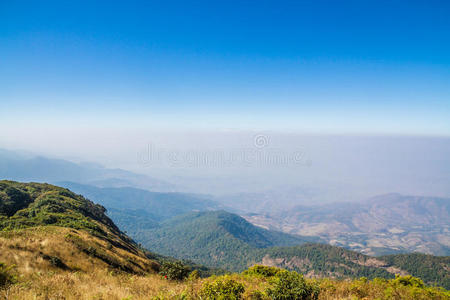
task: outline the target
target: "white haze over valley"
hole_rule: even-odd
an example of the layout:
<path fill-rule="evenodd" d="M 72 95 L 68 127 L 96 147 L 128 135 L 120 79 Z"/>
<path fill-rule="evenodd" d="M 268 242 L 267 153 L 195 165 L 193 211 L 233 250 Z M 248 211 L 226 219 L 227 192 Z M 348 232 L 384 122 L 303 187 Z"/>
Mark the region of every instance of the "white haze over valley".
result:
<path fill-rule="evenodd" d="M 53 158 L 65 159 L 70 161 L 97 163 L 109 168 L 120 168 L 164 180 L 174 185 L 177 191 L 208 194 L 216 196 L 240 195 L 243 201 L 253 193 L 263 197 L 276 198 L 281 208 L 285 207 L 333 202 L 362 201 L 376 195 L 388 193 L 423 196 L 450 197 L 450 137 L 332 135 L 317 135 L 301 133 L 285 133 L 277 131 L 201 130 L 180 131 L 171 130 L 149 131 L 141 129 L 102 129 L 85 127 L 74 130 L 56 128 L 36 129 L 31 128 L 23 129 L 18 128 L 0 132 L 0 148 Z"/>

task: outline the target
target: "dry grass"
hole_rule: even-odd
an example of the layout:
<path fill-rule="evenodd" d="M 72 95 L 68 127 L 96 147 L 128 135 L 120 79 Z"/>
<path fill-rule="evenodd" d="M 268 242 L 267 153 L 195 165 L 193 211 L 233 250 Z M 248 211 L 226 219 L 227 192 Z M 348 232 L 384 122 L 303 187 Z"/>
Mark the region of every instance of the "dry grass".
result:
<path fill-rule="evenodd" d="M 18 278 L 17 283 L 0 290 L 0 299 L 31 300 L 46 299 L 103 299 L 108 300 L 137 299 L 200 299 L 199 293 L 205 281 L 215 281 L 217 277 L 187 280 L 179 282 L 166 280 L 156 272 L 158 264 L 148 259 L 137 249 L 130 251 L 130 245 L 123 245 L 124 241 L 117 240 L 113 246 L 109 241 L 82 231 L 65 228 L 47 226 L 8 232 L 0 232 L 0 261 L 10 265 L 15 265 L 15 272 Z M 369 281 L 365 280 L 341 281 L 326 279 L 314 280 L 307 280 L 320 286 L 319 300 L 344 299 L 450 299 L 450 293 L 433 288 L 420 288 L 395 285 L 392 281 L 380 280 Z M 264 298 L 263 292 L 270 286 L 270 279 L 253 275 L 231 274 L 229 278 L 242 283 L 245 287 L 244 299 L 262 299 L 253 297 L 258 290 Z M 59 257 L 65 267 L 56 266 L 48 257 Z M 131 269 L 131 272 L 121 272 L 117 265 Z M 96 249 L 93 254 L 85 249 Z"/>
<path fill-rule="evenodd" d="M 64 271 L 56 273 L 52 272 L 30 274 L 22 278 L 18 284 L 12 286 L 7 290 L 0 292 L 0 297 L 7 299 L 27 300 L 44 299 L 84 299 L 102 299 L 106 300 L 139 299 L 200 299 L 199 292 L 203 283 L 207 281 L 214 281 L 215 277 L 204 279 L 187 280 L 180 282 L 167 280 L 156 274 L 146 276 L 123 274 L 114 274 L 105 270 L 90 273 L 82 272 L 70 272 Z M 415 290 L 407 287 L 400 287 L 390 290 L 388 285 L 370 282 L 366 284 L 362 284 L 355 281 L 342 281 L 320 280 L 316 282 L 321 286 L 320 300 L 343 299 L 434 299 L 450 299 L 450 295 Z M 233 279 L 244 284 L 245 288 L 244 299 L 251 299 L 254 291 L 263 291 L 270 285 L 266 279 L 236 274 L 228 275 Z"/>
<path fill-rule="evenodd" d="M 98 299 L 106 299 L 110 300 L 121 299 L 150 299 L 159 295 L 168 298 L 172 298 L 182 293 L 186 288 L 187 284 L 172 282 L 164 279 L 157 275 L 141 276 L 137 275 L 115 274 L 104 270 L 90 273 L 79 272 L 45 273 L 37 273 L 27 278 L 22 278 L 21 283 L 10 287 L 8 293 L 9 299 Z"/>
<path fill-rule="evenodd" d="M 99 269 L 125 269 L 130 272 L 135 273 L 146 273 L 154 271 L 158 269 L 158 264 L 146 258 L 143 253 L 136 249 L 132 252 L 129 251 L 130 245 L 124 245 L 121 240 L 113 241 L 114 245 L 109 241 L 92 235 L 84 231 L 76 230 L 68 228 L 47 226 L 45 227 L 38 227 L 6 232 L 0 232 L 0 261 L 4 262 L 9 265 L 15 265 L 17 269 L 18 273 L 25 275 L 35 273 L 44 270 L 50 270 L 59 271 L 60 268 L 52 265 L 51 258 L 57 257 L 66 265 L 68 270 L 76 271 L 93 272 Z"/>

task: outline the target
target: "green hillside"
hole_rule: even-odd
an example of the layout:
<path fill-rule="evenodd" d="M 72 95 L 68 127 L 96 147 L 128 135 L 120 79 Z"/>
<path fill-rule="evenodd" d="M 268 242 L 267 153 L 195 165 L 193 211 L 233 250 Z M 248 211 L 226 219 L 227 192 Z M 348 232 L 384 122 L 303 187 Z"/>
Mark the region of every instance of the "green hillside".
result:
<path fill-rule="evenodd" d="M 186 259 L 211 266 L 224 268 L 235 271 L 244 269 L 249 265 L 255 262 L 253 253 L 259 248 L 265 248 L 275 246 L 284 246 L 301 244 L 311 240 L 278 232 L 269 231 L 252 225 L 244 219 L 234 214 L 222 211 L 192 213 L 174 218 L 161 224 L 159 228 L 141 233 L 136 237 L 143 245 L 151 250 L 157 249 L 160 253 Z"/>
<path fill-rule="evenodd" d="M 300 272 L 310 277 L 316 277 L 353 278 L 366 277 L 370 279 L 377 277 L 388 278 L 394 278 L 395 271 L 388 271 L 388 264 L 380 260 L 352 251 L 341 248 L 323 244 L 305 244 L 305 245 L 290 247 L 276 247 L 262 250 L 260 254 L 260 258 L 262 263 Z M 396 271 L 401 272 L 401 270 Z"/>
<path fill-rule="evenodd" d="M 394 265 L 417 277 L 424 278 L 427 283 L 435 283 L 440 286 L 450 289 L 450 256 L 436 256 L 417 253 L 410 253 L 406 254 L 391 255 L 380 257 L 381 259 L 389 264 Z"/>
<path fill-rule="evenodd" d="M 263 264 L 296 271 L 313 278 L 322 277 L 330 277 L 340 279 L 366 277 L 370 279 L 377 277 L 394 278 L 396 274 L 419 276 L 426 282 L 430 284 L 437 284 L 449 288 L 447 271 L 450 266 L 447 257 L 432 257 L 426 260 L 412 255 L 377 258 L 342 248 L 329 245 L 313 243 L 308 239 L 273 231 L 266 230 L 253 225 L 237 215 L 222 211 L 192 213 L 177 217 L 163 223 L 158 228 L 142 232 L 137 238 L 148 249 L 181 259 L 188 259 L 198 263 L 234 271 L 241 271 L 254 264 Z M 437 271 L 432 274 L 433 269 Z"/>
<path fill-rule="evenodd" d="M 147 255 L 106 216 L 104 207 L 94 203 L 66 189 L 48 184 L 32 183 L 22 183 L 10 181 L 0 181 L 0 260 L 15 264 L 18 269 L 25 273 L 43 268 L 71 270 L 83 270 L 87 272 L 105 269 L 144 274 L 150 272 L 156 272 L 159 267 L 159 262 L 149 259 Z"/>
<path fill-rule="evenodd" d="M 105 214 L 105 208 L 86 199 L 82 196 L 63 188 L 47 184 L 33 183 L 22 183 L 10 181 L 0 181 L 0 230 L 7 230 L 49 225 L 74 228 L 75 229 L 83 229 L 98 235 L 107 235 L 103 227 L 107 227 L 115 234 L 119 235 L 123 238 L 127 238 Z"/>
<path fill-rule="evenodd" d="M 41 246 L 35 259 L 46 259 L 56 256 L 58 261 L 73 261 L 74 251 L 64 250 L 75 248 L 82 254 L 86 254 L 89 260 L 93 258 L 106 263 L 107 267 L 133 272 L 153 272 L 158 269 L 158 263 L 177 260 L 150 252 L 139 247 L 135 242 L 119 229 L 105 213 L 105 208 L 65 188 L 43 183 L 24 183 L 2 180 L 0 184 L 0 239 L 4 238 L 8 243 L 16 239 L 20 245 L 28 244 L 35 239 L 41 239 L 50 241 L 46 250 Z M 224 272 L 220 270 L 214 270 L 188 262 L 184 262 L 193 269 L 197 269 L 202 274 L 209 274 L 213 272 Z M 15 244 L 1 253 L 0 258 L 5 255 L 10 260 L 19 258 L 24 255 L 14 254 Z M 17 246 L 18 250 L 30 253 L 35 251 L 36 245 L 32 244 L 29 250 L 25 246 Z M 143 223 L 137 226 L 146 226 L 150 222 L 142 216 Z M 117 258 L 117 253 L 121 253 L 121 259 Z M 54 248 L 65 248 L 58 251 Z M 0 244 L 4 247 L 6 243 Z M 83 264 L 83 259 L 79 262 Z"/>

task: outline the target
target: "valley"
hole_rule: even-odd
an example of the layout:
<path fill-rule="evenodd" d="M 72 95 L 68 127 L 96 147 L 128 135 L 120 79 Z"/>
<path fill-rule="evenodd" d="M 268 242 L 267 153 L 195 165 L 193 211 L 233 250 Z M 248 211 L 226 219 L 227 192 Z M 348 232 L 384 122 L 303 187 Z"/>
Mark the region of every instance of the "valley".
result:
<path fill-rule="evenodd" d="M 0 295 L 15 299 L 42 299 L 60 297 L 67 299 L 88 299 L 95 297 L 118 299 L 129 297 L 144 299 L 159 297 L 178 299 L 183 296 L 192 299 L 201 299 L 205 294 L 209 285 L 224 279 L 229 284 L 242 286 L 243 298 L 252 299 L 257 294 L 270 299 L 274 282 L 277 276 L 302 276 L 295 272 L 303 273 L 307 280 L 302 283 L 318 291 L 319 300 L 340 295 L 352 295 L 353 291 L 336 291 L 336 287 L 347 289 L 347 283 L 342 279 L 351 279 L 371 296 L 393 289 L 403 297 L 413 292 L 399 280 L 417 280 L 420 284 L 413 293 L 426 295 L 434 295 L 434 299 L 447 299 L 446 291 L 426 286 L 410 275 L 419 276 L 428 284 L 450 288 L 449 268 L 450 262 L 448 257 L 439 257 L 420 254 L 386 256 L 375 258 L 333 246 L 315 243 L 311 243 L 314 239 L 258 228 L 237 215 L 223 211 L 193 212 L 171 218 L 149 231 L 139 231 L 145 247 L 140 246 L 119 229 L 105 214 L 106 209 L 67 189 L 47 184 L 0 181 L 0 280 Z M 185 274 L 178 279 L 170 279 L 173 274 Z M 184 280 L 189 273 L 196 274 Z M 360 277 L 368 278 L 361 281 L 356 281 Z"/>
<path fill-rule="evenodd" d="M 343 247 L 369 255 L 377 255 L 416 252 L 448 256 L 450 252 L 450 199 L 431 197 L 406 196 L 398 194 L 388 194 L 375 197 L 361 203 L 337 203 L 311 207 L 303 206 L 272 214 L 248 214 L 244 217 L 250 222 L 258 226 L 293 234 L 320 237 L 330 244 Z"/>

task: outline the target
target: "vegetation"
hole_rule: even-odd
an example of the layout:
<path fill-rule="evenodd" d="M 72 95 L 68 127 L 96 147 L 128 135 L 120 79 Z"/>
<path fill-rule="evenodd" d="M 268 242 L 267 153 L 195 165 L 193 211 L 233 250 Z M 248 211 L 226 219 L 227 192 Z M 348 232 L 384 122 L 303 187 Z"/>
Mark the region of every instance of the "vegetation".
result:
<path fill-rule="evenodd" d="M 266 249 L 260 253 L 260 257 L 269 263 L 273 263 L 277 266 L 310 275 L 312 277 L 320 277 L 331 276 L 337 278 L 352 278 L 367 277 L 370 279 L 377 277 L 388 278 L 394 278 L 394 274 L 387 270 L 387 264 L 383 261 L 379 261 L 376 259 L 362 254 L 337 247 L 321 244 L 306 244 L 301 246 L 287 247 L 278 247 Z"/>
<path fill-rule="evenodd" d="M 102 228 L 106 226 L 115 234 L 120 235 L 125 238 L 114 224 L 105 214 L 105 208 L 86 199 L 82 196 L 74 193 L 66 189 L 47 184 L 29 183 L 28 184 L 9 181 L 0 181 L 0 230 L 6 230 L 21 229 L 29 227 L 44 226 L 49 225 L 74 228 L 75 229 L 83 229 L 100 236 L 105 236 L 106 232 Z"/>
<path fill-rule="evenodd" d="M 9 291 L 0 291 L 0 298 L 5 298 L 7 292 L 10 299 L 109 299 L 113 300 L 130 299 L 244 299 L 314 299 L 322 300 L 335 299 L 364 299 L 368 300 L 413 299 L 423 299 L 446 300 L 450 299 L 450 292 L 446 290 L 421 284 L 419 279 L 411 277 L 399 277 L 391 280 L 377 278 L 370 280 L 363 278 L 350 281 L 346 280 L 322 279 L 308 279 L 293 271 L 289 272 L 280 270 L 277 276 L 268 277 L 254 276 L 234 273 L 227 275 L 204 278 L 191 278 L 180 281 L 167 280 L 162 276 L 154 273 L 146 275 L 123 273 L 112 273 L 97 267 L 93 272 L 55 271 L 43 270 L 21 276 L 18 282 L 9 287 Z"/>
<path fill-rule="evenodd" d="M 428 285 L 418 278 L 408 275 L 388 279 L 375 277 L 350 280 L 334 276 L 326 278 L 308 278 L 295 271 L 288 271 L 272 266 L 255 265 L 241 273 L 200 277 L 205 268 L 190 273 L 191 267 L 176 260 L 144 251 L 117 228 L 105 214 L 103 209 L 84 198 L 65 189 L 43 184 L 24 184 L 2 181 L 0 185 L 1 201 L 0 261 L 8 262 L 8 266 L 0 263 L 0 299 L 158 299 L 363 299 L 450 299 L 450 291 Z M 337 275 L 341 263 L 354 268 L 349 262 L 368 268 L 353 269 L 363 273 L 379 262 L 372 258 L 330 246 L 323 246 L 317 255 L 314 244 L 306 244 L 303 250 L 307 258 L 317 263 L 311 270 L 315 272 L 324 272 L 334 266 Z M 248 246 L 251 251 L 242 255 L 254 255 L 250 259 L 272 261 L 299 266 L 308 262 L 298 258 L 300 251 L 294 247 L 280 248 L 259 248 Z M 264 232 L 256 231 L 263 240 L 272 241 Z M 222 227 L 228 228 L 228 232 L 233 232 L 232 227 L 219 222 Z M 53 217 L 54 222 L 44 222 L 48 217 Z M 277 255 L 283 255 L 283 260 L 277 260 Z M 242 236 L 237 240 L 242 241 L 247 238 Z M 256 232 L 249 227 L 247 232 Z M 320 259 L 326 262 L 319 265 Z M 237 225 L 243 225 L 237 219 Z M 327 258 L 331 265 L 326 263 Z"/>
<path fill-rule="evenodd" d="M 200 293 L 201 296 L 206 299 L 217 300 L 227 299 L 234 300 L 241 299 L 243 293 L 244 293 L 245 289 L 243 284 L 226 276 L 225 277 L 217 279 L 211 282 L 205 282 L 202 286 Z"/>
<path fill-rule="evenodd" d="M 389 264 L 397 266 L 407 272 L 423 279 L 428 283 L 432 283 L 450 290 L 450 256 L 441 257 L 417 253 L 411 253 L 407 254 L 392 255 L 380 257 Z"/>
<path fill-rule="evenodd" d="M 202 212 L 192 213 L 174 218 L 161 224 L 159 228 L 143 232 L 135 237 L 143 243 L 143 245 L 151 250 L 182 259 L 188 259 L 201 264 L 233 271 L 241 271 L 258 261 L 258 249 L 279 245 L 297 245 L 309 241 L 307 239 L 279 232 L 275 232 L 256 227 L 237 215 L 223 211 Z"/>
<path fill-rule="evenodd" d="M 0 289 L 3 289 L 16 282 L 16 278 L 15 276 L 12 272 L 13 267 L 12 266 L 8 266 L 5 264 L 1 262 L 0 263 Z"/>
<path fill-rule="evenodd" d="M 182 280 L 186 278 L 189 274 L 191 272 L 190 268 L 189 268 L 181 263 L 182 262 L 176 261 L 178 262 L 166 262 L 162 264 L 160 274 L 164 276 L 166 279 L 173 280 Z"/>
<path fill-rule="evenodd" d="M 267 277 L 265 278 L 276 276 L 282 269 L 270 266 L 258 265 L 254 265 L 243 272 L 244 275 L 256 276 Z"/>
<path fill-rule="evenodd" d="M 379 278 L 393 279 L 397 273 L 418 276 L 428 284 L 436 284 L 448 288 L 448 270 L 450 263 L 448 258 L 431 256 L 392 256 L 375 258 L 334 246 L 314 243 L 305 243 L 304 239 L 256 227 L 237 215 L 221 211 L 212 211 L 187 214 L 170 220 L 164 223 L 157 229 L 143 233 L 141 237 L 144 245 L 152 250 L 181 259 L 188 259 L 197 263 L 238 272 L 250 266 L 261 263 L 299 272 L 308 277 L 332 277 L 337 279 L 366 277 L 370 279 Z M 279 247 L 272 247 L 279 244 L 283 245 L 302 244 L 297 246 Z"/>
<path fill-rule="evenodd" d="M 272 287 L 268 288 L 266 292 L 269 297 L 274 300 L 294 299 L 305 300 L 313 300 L 317 299 L 320 291 L 319 287 L 312 283 L 307 282 L 302 275 L 294 271 L 281 271 L 276 274 L 272 280 Z"/>

